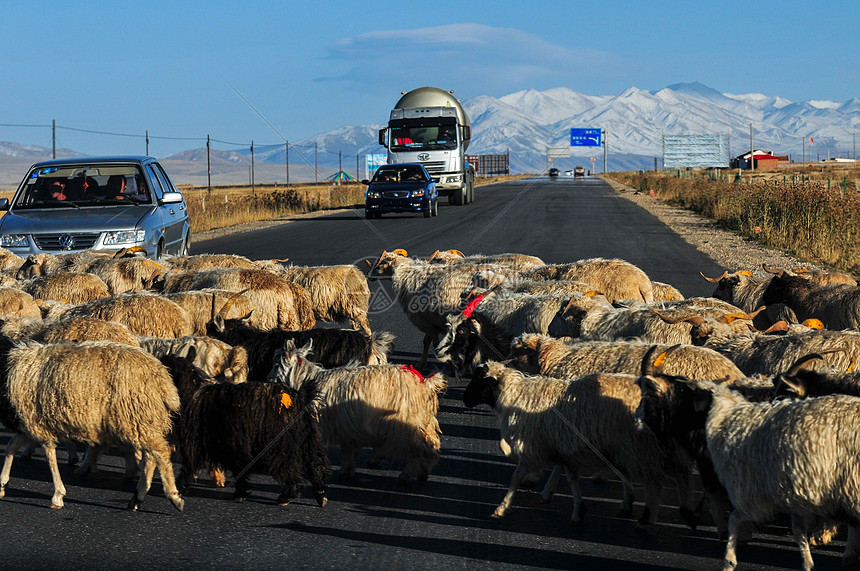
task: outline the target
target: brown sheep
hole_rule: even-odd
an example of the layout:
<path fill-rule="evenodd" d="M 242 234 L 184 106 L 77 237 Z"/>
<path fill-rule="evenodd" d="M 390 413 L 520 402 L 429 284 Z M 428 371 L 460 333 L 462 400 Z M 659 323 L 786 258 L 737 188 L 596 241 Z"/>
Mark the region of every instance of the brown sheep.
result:
<path fill-rule="evenodd" d="M 76 273 L 61 271 L 50 275 L 34 277 L 21 283 L 20 288 L 30 294 L 37 299 L 62 301 L 72 304 L 77 304 L 86 302 L 111 295 L 109 288 L 101 278 L 91 273 Z"/>
<path fill-rule="evenodd" d="M 214 319 L 215 314 L 220 314 L 226 319 L 241 318 L 252 313 L 254 306 L 248 298 L 241 292 L 234 292 L 216 289 L 202 289 L 204 290 L 180 291 L 174 293 L 164 294 L 164 297 L 176 303 L 188 312 L 192 319 L 194 330 L 194 335 L 206 335 L 207 324 Z"/>
<path fill-rule="evenodd" d="M 299 285 L 309 293 L 312 299 L 314 316 L 318 321 L 337 322 L 348 320 L 354 329 L 362 331 L 370 335 L 371 331 L 367 315 L 371 295 L 366 277 L 356 266 L 350 265 L 320 266 L 282 266 L 277 263 L 272 271 Z"/>
<path fill-rule="evenodd" d="M 582 281 L 588 283 L 603 294 L 612 302 L 623 299 L 630 299 L 638 301 L 650 302 L 654 301 L 653 285 L 647 274 L 635 265 L 620 259 L 614 259 L 593 258 L 578 261 L 571 264 L 561 264 L 549 265 L 522 272 L 522 277 L 529 279 L 562 279 Z"/>
<path fill-rule="evenodd" d="M 149 293 L 125 293 L 74 306 L 67 310 L 63 315 L 63 319 L 75 319 L 81 317 L 94 317 L 125 324 L 136 335 L 167 338 L 180 337 L 191 335 L 194 329 L 191 317 L 188 312 L 172 301 L 161 296 Z"/>
<path fill-rule="evenodd" d="M 62 508 L 66 490 L 61 480 L 56 460 L 56 444 L 65 439 L 80 440 L 92 445 L 113 444 L 130 446 L 144 453 L 144 465 L 137 489 L 129 504 L 129 509 L 138 509 L 150 486 L 152 476 L 157 463 L 166 494 L 176 508 L 182 512 L 184 504 L 175 484 L 167 436 L 172 427 L 171 415 L 181 408 L 178 392 L 166 368 L 155 358 L 138 348 L 104 341 L 43 345 L 32 341 L 15 346 L 7 338 L 0 341 L 0 359 L 4 373 L 0 378 L 0 420 L 16 434 L 7 447 L 5 460 L 0 479 L 0 498 L 4 495 L 15 450 L 33 440 L 44 447 L 54 483 L 53 508 Z"/>
<path fill-rule="evenodd" d="M 0 287 L 0 315 L 41 317 L 41 310 L 32 295 L 16 288 L 10 287 Z"/>
<path fill-rule="evenodd" d="M 212 288 L 241 292 L 253 304 L 254 310 L 251 316 L 251 324 L 261 329 L 275 329 L 298 330 L 314 328 L 315 322 L 311 297 L 302 287 L 267 270 L 243 268 L 224 268 L 194 272 L 177 282 L 172 272 L 166 276 L 162 286 L 165 293 Z"/>

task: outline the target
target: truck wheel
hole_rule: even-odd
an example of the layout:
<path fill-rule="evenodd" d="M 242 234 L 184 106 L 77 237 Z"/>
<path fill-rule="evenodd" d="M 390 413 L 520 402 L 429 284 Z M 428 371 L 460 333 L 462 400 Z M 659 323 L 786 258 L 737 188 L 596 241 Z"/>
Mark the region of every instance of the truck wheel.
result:
<path fill-rule="evenodd" d="M 454 205 L 463 205 L 465 200 L 465 190 L 461 187 L 454 192 L 451 196 Z"/>

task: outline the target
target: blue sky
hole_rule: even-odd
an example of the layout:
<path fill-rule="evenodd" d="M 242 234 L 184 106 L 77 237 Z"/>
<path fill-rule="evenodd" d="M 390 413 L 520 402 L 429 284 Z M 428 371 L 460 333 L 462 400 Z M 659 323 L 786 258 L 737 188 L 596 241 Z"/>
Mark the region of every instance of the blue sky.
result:
<path fill-rule="evenodd" d="M 0 124 L 49 125 L 54 118 L 61 127 L 135 135 L 139 137 L 110 136 L 58 129 L 58 146 L 89 153 L 144 153 L 144 131 L 151 132 L 150 153 L 159 156 L 203 146 L 207 134 L 219 141 L 264 144 L 294 141 L 343 126 L 385 122 L 401 91 L 429 84 L 453 90 L 461 100 L 480 95 L 501 96 L 524 89 L 567 87 L 589 95 L 614 95 L 630 85 L 652 91 L 677 83 L 698 81 L 722 92 L 775 94 L 793 101 L 820 99 L 841 101 L 860 96 L 860 40 L 856 31 L 860 12 L 856 0 L 823 2 L 598 2 L 498 0 L 494 1 L 302 2 L 291 1 L 217 2 L 4 2 L 0 27 Z M 0 127 L 0 140 L 51 147 L 50 128 Z M 235 146 L 215 142 L 214 148 L 231 149 Z"/>

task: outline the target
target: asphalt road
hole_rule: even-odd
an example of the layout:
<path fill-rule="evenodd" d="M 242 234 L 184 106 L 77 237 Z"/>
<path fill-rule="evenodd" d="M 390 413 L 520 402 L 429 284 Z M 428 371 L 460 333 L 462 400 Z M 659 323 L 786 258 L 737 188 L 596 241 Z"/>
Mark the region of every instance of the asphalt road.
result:
<path fill-rule="evenodd" d="M 363 468 L 368 451 L 359 458 L 359 469 L 352 480 L 331 482 L 326 508 L 318 507 L 309 492 L 285 508 L 273 505 L 279 491 L 273 479 L 252 477 L 255 489 L 247 503 L 231 503 L 232 490 L 212 488 L 204 478 L 187 492 L 185 514 L 176 513 L 156 483 L 139 513 L 124 510 L 134 488 L 120 479 L 120 458 L 108 454 L 98 475 L 83 479 L 66 466 L 60 467 L 68 493 L 63 510 L 49 510 L 52 484 L 41 450 L 29 461 L 16 459 L 6 497 L 0 501 L 0 569 L 80 568 L 103 569 L 233 569 L 238 568 L 391 569 L 720 569 L 724 549 L 708 516 L 695 532 L 682 524 L 677 512 L 677 495 L 668 481 L 657 525 L 647 532 L 634 532 L 634 520 L 617 517 L 621 494 L 620 481 L 582 482 L 589 510 L 583 526 L 568 526 L 573 503 L 564 482 L 551 504 L 538 504 L 539 488 L 521 490 L 503 521 L 489 518 L 508 486 L 514 466 L 500 453 L 494 416 L 485 407 L 466 409 L 460 400 L 468 379 L 452 378 L 438 415 L 443 432 L 441 458 L 427 483 L 396 484 L 401 463 L 386 460 L 378 471 Z M 236 234 L 192 245 L 195 252 L 236 253 L 255 258 L 290 258 L 295 264 L 343 264 L 375 259 L 383 249 L 405 248 L 411 255 L 428 256 L 437 249 L 455 248 L 467 253 L 525 252 L 552 263 L 595 257 L 621 257 L 639 266 L 654 279 L 676 285 L 686 297 L 710 294 L 712 287 L 697 274 L 716 275 L 723 270 L 651 216 L 597 179 L 552 179 L 544 178 L 478 188 L 474 204 L 460 207 L 441 205 L 439 218 L 395 214 L 368 222 L 360 211 L 293 221 L 260 231 Z M 739 550 L 740 569 L 800 568 L 800 555 L 786 526 L 762 526 L 749 545 Z M 392 300 L 390 286 L 373 282 L 371 325 L 376 330 L 389 330 L 397 335 L 394 362 L 416 363 L 422 339 Z M 843 541 L 812 552 L 819 569 L 838 568 Z M 643 504 L 636 502 L 633 516 L 639 518 Z M 340 463 L 335 450 L 330 454 L 335 469 Z M 0 432 L 0 444 L 6 444 L 9 432 Z M 425 374 L 440 366 L 432 359 Z"/>

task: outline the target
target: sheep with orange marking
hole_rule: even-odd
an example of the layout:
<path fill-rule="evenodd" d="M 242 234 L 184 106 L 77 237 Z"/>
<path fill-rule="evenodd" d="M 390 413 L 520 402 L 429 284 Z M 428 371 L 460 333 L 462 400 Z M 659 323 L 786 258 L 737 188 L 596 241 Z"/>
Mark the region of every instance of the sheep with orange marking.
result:
<path fill-rule="evenodd" d="M 441 251 L 437 250 L 434 254 L 429 257 L 427 261 L 431 263 L 452 265 L 461 263 L 474 264 L 487 264 L 498 265 L 520 270 L 524 270 L 544 266 L 546 262 L 535 256 L 517 253 L 508 253 L 489 255 L 476 254 L 467 256 L 458 250 L 453 250 Z"/>
<path fill-rule="evenodd" d="M 581 281 L 589 284 L 604 295 L 612 302 L 624 299 L 629 299 L 648 303 L 654 301 L 653 284 L 645 272 L 636 266 L 624 260 L 614 259 L 593 258 L 581 260 L 568 264 L 554 264 L 523 271 L 521 274 L 524 279 L 540 280 L 563 279 Z"/>
<path fill-rule="evenodd" d="M 415 369 L 404 365 L 380 365 L 331 369 L 325 369 L 301 357 L 291 340 L 276 357 L 270 376 L 272 380 L 300 389 L 307 382 L 314 382 L 321 392 L 323 404 L 320 410 L 320 427 L 327 444 L 341 447 L 342 465 L 338 473 L 341 478 L 354 474 L 356 456 L 363 447 L 373 446 L 374 450 L 370 464 L 374 464 L 386 456 L 404 457 L 407 463 L 398 478 L 401 482 L 410 479 L 426 480 L 439 455 L 441 432 L 437 418 L 439 395 L 448 386 L 445 378 L 439 373 L 427 378 L 422 377 Z"/>

